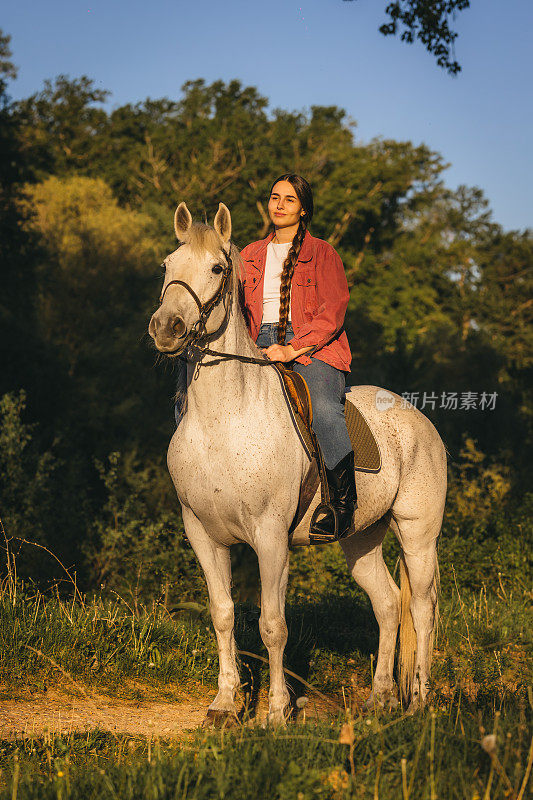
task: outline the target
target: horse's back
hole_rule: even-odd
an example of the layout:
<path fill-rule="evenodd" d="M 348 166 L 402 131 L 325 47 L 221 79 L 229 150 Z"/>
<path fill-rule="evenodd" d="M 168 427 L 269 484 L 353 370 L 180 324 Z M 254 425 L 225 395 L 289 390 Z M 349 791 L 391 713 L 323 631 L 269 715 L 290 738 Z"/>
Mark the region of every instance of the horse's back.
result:
<path fill-rule="evenodd" d="M 410 516 L 416 514 L 425 517 L 434 513 L 439 517 L 444 506 L 447 483 L 447 463 L 445 446 L 433 423 L 416 407 L 394 392 L 370 385 L 350 387 L 346 396 L 364 416 L 377 441 L 384 462 L 389 458 L 396 460 L 399 471 L 397 491 L 392 508 L 394 514 Z"/>
<path fill-rule="evenodd" d="M 417 408 L 395 392 L 372 385 L 358 385 L 347 388 L 346 399 L 353 403 L 364 417 L 371 430 L 377 438 L 388 436 L 398 437 L 403 449 L 412 445 L 421 446 L 446 459 L 445 447 L 437 430 L 429 418 Z"/>

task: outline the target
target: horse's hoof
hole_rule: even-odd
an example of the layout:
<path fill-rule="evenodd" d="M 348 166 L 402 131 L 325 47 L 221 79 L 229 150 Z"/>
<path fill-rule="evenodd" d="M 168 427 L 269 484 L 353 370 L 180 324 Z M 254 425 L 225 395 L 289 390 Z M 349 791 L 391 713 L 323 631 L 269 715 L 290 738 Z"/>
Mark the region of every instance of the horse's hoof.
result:
<path fill-rule="evenodd" d="M 399 701 L 394 691 L 388 691 L 380 694 L 372 693 L 367 699 L 363 705 L 362 708 L 363 713 L 379 710 L 382 711 L 393 711 L 398 707 Z"/>
<path fill-rule="evenodd" d="M 411 700 L 406 712 L 407 715 L 413 715 L 422 710 L 424 706 L 424 701 L 418 696 L 414 696 Z"/>
<path fill-rule="evenodd" d="M 285 726 L 292 716 L 292 709 L 290 705 L 289 705 L 284 708 L 285 709 L 273 711 L 268 713 L 266 721 L 266 726 L 272 726 L 274 727 Z"/>
<path fill-rule="evenodd" d="M 210 727 L 217 728 L 226 728 L 238 726 L 238 719 L 235 713 L 227 710 L 218 710 L 208 709 L 206 716 L 202 724 L 202 728 L 206 728 Z"/>

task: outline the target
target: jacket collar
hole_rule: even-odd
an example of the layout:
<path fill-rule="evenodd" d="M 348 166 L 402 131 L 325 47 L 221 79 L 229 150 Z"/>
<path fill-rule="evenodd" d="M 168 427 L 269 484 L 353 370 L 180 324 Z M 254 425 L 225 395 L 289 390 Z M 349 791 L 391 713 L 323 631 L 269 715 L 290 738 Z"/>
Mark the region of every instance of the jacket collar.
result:
<path fill-rule="evenodd" d="M 298 259 L 299 262 L 307 262 L 311 260 L 313 256 L 314 252 L 314 239 L 316 238 L 310 235 L 309 231 L 306 231 L 300 252 Z"/>
<path fill-rule="evenodd" d="M 314 250 L 314 242 L 315 238 L 307 231 L 306 231 L 298 259 L 298 262 L 307 262 L 312 259 Z M 258 260 L 265 256 L 267 247 L 275 235 L 272 231 L 266 238 L 260 241 L 259 246 L 254 257 L 254 261 Z"/>

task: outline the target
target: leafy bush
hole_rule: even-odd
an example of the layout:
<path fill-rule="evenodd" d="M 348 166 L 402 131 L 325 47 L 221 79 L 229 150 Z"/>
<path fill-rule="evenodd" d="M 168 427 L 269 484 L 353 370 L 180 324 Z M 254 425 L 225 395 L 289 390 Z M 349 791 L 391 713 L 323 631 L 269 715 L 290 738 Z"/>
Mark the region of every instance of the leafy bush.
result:
<path fill-rule="evenodd" d="M 118 453 L 111 453 L 107 465 L 97 461 L 97 468 L 105 488 L 106 496 L 100 516 L 95 520 L 91 546 L 86 551 L 92 565 L 95 581 L 130 597 L 136 605 L 140 598 L 144 603 L 156 598 L 167 606 L 178 601 L 203 599 L 205 595 L 205 583 L 193 552 L 184 536 L 181 518 L 177 511 L 158 510 L 151 507 L 152 496 L 158 483 L 159 473 L 153 465 L 140 466 L 136 453 L 131 453 L 123 457 Z"/>
<path fill-rule="evenodd" d="M 22 574 L 37 579 L 52 579 L 63 573 L 54 558 L 43 559 L 42 552 L 30 546 L 34 544 L 52 549 L 59 559 L 67 563 L 75 562 L 82 567 L 79 550 L 80 534 L 84 527 L 88 506 L 87 496 L 79 490 L 79 475 L 75 464 L 68 464 L 56 454 L 56 442 L 47 448 L 38 441 L 37 426 L 25 422 L 26 395 L 22 390 L 18 393 L 9 393 L 0 398 L 0 512 L 5 538 L 12 540 L 12 548 L 18 551 L 18 567 Z"/>

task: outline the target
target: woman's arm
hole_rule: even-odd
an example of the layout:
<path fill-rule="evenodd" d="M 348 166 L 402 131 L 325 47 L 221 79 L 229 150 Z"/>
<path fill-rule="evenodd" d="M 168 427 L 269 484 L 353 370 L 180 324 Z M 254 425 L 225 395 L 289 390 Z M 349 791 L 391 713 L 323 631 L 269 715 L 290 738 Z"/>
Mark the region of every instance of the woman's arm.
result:
<path fill-rule="evenodd" d="M 295 359 L 299 356 L 313 349 L 313 346 L 308 346 L 295 351 L 291 344 L 286 345 L 274 344 L 263 350 L 263 351 L 268 358 L 273 361 L 289 362 Z"/>
<path fill-rule="evenodd" d="M 322 251 L 317 253 L 316 270 L 318 307 L 311 321 L 302 325 L 298 332 L 298 336 L 293 338 L 288 344 L 296 351 L 300 351 L 304 348 L 318 350 L 329 342 L 343 326 L 349 299 L 349 288 L 341 258 L 332 246 L 326 244 Z"/>
<path fill-rule="evenodd" d="M 349 289 L 342 261 L 334 248 L 323 242 L 322 252 L 317 253 L 316 274 L 317 297 L 319 305 L 311 321 L 300 327 L 297 337 L 293 337 L 286 345 L 273 344 L 263 352 L 272 360 L 286 362 L 291 361 L 305 353 L 318 350 L 329 342 L 343 326 L 349 298 Z"/>

